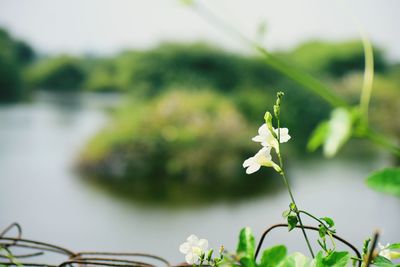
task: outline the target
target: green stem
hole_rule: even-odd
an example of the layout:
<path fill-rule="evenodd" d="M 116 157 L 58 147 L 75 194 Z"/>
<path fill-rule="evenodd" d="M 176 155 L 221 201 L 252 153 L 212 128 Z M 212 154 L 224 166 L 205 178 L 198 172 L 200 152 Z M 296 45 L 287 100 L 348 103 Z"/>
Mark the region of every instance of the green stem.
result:
<path fill-rule="evenodd" d="M 300 214 L 298 211 L 295 211 L 297 217 L 304 237 L 311 255 L 314 259 L 315 256 L 311 246 L 310 242 L 306 233 L 304 227 Z M 284 172 L 282 170 L 281 174 L 283 178 L 285 184 L 288 190 L 291 200 L 296 206 L 297 208 L 297 205 L 288 182 Z"/>
<path fill-rule="evenodd" d="M 327 229 L 327 233 L 330 239 L 333 246 L 333 250 L 337 249 L 336 248 L 336 244 L 332 236 L 331 230 L 329 230 L 329 228 L 323 221 L 311 214 L 303 210 L 300 210 L 297 212 L 302 213 L 317 221 L 318 223 L 322 225 Z M 325 248 L 324 250 L 328 252 Z"/>
<path fill-rule="evenodd" d="M 374 63 L 373 50 L 372 46 L 370 42 L 364 33 L 361 33 L 362 38 L 362 42 L 365 56 L 365 68 L 364 73 L 363 86 L 360 98 L 360 109 L 364 118 L 364 122 L 368 124 L 368 118 L 369 104 L 372 92 L 373 87 L 374 69 Z"/>
<path fill-rule="evenodd" d="M 380 134 L 369 128 L 360 136 L 368 139 L 376 144 L 381 146 L 383 147 L 398 157 L 400 157 L 400 147 L 394 144 L 387 140 L 388 139 L 387 137 Z"/>
<path fill-rule="evenodd" d="M 293 80 L 306 89 L 321 97 L 331 105 L 335 107 L 343 106 L 348 107 L 348 103 L 343 99 L 335 94 L 326 86 L 321 82 L 310 75 L 284 62 L 270 53 L 261 45 L 245 36 L 233 26 L 223 20 L 217 15 L 205 6 L 197 2 L 194 2 L 191 7 L 199 13 L 205 20 L 210 22 L 218 28 L 251 47 L 263 55 L 266 63 L 267 64 L 279 72 Z"/>
<path fill-rule="evenodd" d="M 323 222 L 319 219 L 311 214 L 303 210 L 299 210 L 299 213 L 302 213 L 310 217 L 315 220 L 319 223 L 323 225 L 323 226 L 328 229 L 330 228 L 326 226 L 324 222 Z"/>
<path fill-rule="evenodd" d="M 266 63 L 270 66 L 284 75 L 289 78 L 296 82 L 304 88 L 318 95 L 332 106 L 335 107 L 347 107 L 349 106 L 347 102 L 335 94 L 324 84 L 310 75 L 286 63 L 278 58 L 274 56 L 270 53 L 263 47 L 253 42 L 252 46 L 263 55 Z"/>
<path fill-rule="evenodd" d="M 293 80 L 306 89 L 319 96 L 332 106 L 337 107 L 341 106 L 350 107 L 344 99 L 333 93 L 331 89 L 312 76 L 286 63 L 273 55 L 262 46 L 256 42 L 250 39 L 245 36 L 233 26 L 223 20 L 217 15 L 205 6 L 195 1 L 192 5 L 193 9 L 207 21 L 214 25 L 219 29 L 255 49 L 264 56 L 266 65 L 267 64 L 279 72 Z M 360 99 L 360 109 L 364 117 L 363 121 L 368 125 L 368 114 L 369 104 L 372 92 L 373 74 L 373 49 L 371 44 L 366 37 L 362 35 L 364 51 L 365 53 L 365 67 L 363 88 Z M 385 148 L 394 154 L 400 157 L 400 148 L 386 141 L 383 137 L 371 132 L 364 136 L 362 136 Z"/>
<path fill-rule="evenodd" d="M 297 206 L 295 199 L 290 186 L 286 177 L 284 170 L 283 162 L 280 151 L 280 122 L 279 117 L 277 117 L 278 131 L 278 147 L 277 154 L 279 159 L 279 163 L 281 170 L 280 174 L 283 178 L 286 187 L 289 193 L 292 202 L 296 207 L 296 208 L 295 212 L 299 222 L 304 237 L 308 248 L 312 257 L 312 258 L 316 258 L 313 251 L 309 240 L 307 235 L 299 212 Z"/>

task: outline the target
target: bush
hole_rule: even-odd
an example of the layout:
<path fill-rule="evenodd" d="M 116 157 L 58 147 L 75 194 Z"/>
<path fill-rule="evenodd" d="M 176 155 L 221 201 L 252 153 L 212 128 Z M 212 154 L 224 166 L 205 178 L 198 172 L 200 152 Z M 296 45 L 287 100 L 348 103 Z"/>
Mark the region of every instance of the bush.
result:
<path fill-rule="evenodd" d="M 0 28 L 0 102 L 20 100 L 26 93 L 22 85 L 22 67 L 29 63 L 34 57 L 34 53 L 32 49 L 25 43 L 14 39 L 4 30 Z"/>
<path fill-rule="evenodd" d="M 261 86 L 267 83 L 272 84 L 278 79 L 276 73 L 263 63 L 260 59 L 242 56 L 226 52 L 216 48 L 203 44 L 181 45 L 183 44 L 165 44 L 151 50 L 139 52 L 126 52 L 117 57 L 115 61 L 116 68 L 119 81 L 123 88 L 128 88 L 134 90 L 140 88 L 144 89 L 144 94 L 148 96 L 155 96 L 164 89 L 173 86 L 192 88 L 214 88 L 221 92 L 231 92 L 243 86 Z"/>
<path fill-rule="evenodd" d="M 118 78 L 120 75 L 120 71 L 123 71 L 117 68 L 115 60 L 103 59 L 98 59 L 90 66 L 88 66 L 89 71 L 85 81 L 82 86 L 84 90 L 99 92 L 122 91 L 126 90 L 126 88 L 123 88 L 119 79 Z"/>
<path fill-rule="evenodd" d="M 86 74 L 79 60 L 75 58 L 68 56 L 60 56 L 55 58 L 43 59 L 32 66 L 31 66 L 27 73 L 27 79 L 28 83 L 31 87 L 49 90 L 62 91 L 67 90 L 71 90 L 75 91 L 81 89 L 84 80 L 86 76 Z"/>
<path fill-rule="evenodd" d="M 310 41 L 299 46 L 291 52 L 286 54 L 288 60 L 291 60 L 304 70 L 316 73 L 326 74 L 335 77 L 340 77 L 350 72 L 359 71 L 363 71 L 365 64 L 364 53 L 362 44 L 358 41 L 350 41 L 337 43 L 317 41 Z M 375 72 L 384 72 L 387 68 L 387 64 L 382 51 L 378 48 L 374 47 L 374 56 Z"/>
<path fill-rule="evenodd" d="M 96 136 L 87 146 L 80 157 L 79 167 L 87 177 L 92 177 L 96 181 L 100 181 L 129 195 L 155 200 L 165 199 L 178 201 L 194 199 L 248 195 L 269 187 L 263 186 L 268 179 L 259 177 L 263 174 L 248 177 L 242 167 L 243 160 L 254 152 L 255 145 L 249 140 L 251 128 L 246 121 L 230 102 L 215 94 L 207 91 L 195 92 L 171 91 L 153 100 L 150 104 L 126 106 L 115 114 L 114 122 Z"/>

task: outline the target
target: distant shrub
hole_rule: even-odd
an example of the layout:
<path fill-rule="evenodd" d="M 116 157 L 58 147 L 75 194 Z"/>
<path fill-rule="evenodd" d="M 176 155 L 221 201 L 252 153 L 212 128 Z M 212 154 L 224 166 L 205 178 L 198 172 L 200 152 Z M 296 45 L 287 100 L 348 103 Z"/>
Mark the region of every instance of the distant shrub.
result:
<path fill-rule="evenodd" d="M 340 77 L 350 72 L 358 71 L 362 71 L 365 67 L 363 45 L 358 41 L 350 41 L 337 43 L 318 41 L 312 41 L 302 44 L 290 52 L 286 53 L 286 56 L 304 70 L 307 70 L 316 73 L 328 74 L 334 77 Z M 374 55 L 375 71 L 379 73 L 385 71 L 387 68 L 387 64 L 382 51 L 378 48 L 374 47 Z"/>
<path fill-rule="evenodd" d="M 164 89 L 173 86 L 177 86 L 191 88 L 214 88 L 221 92 L 230 92 L 243 86 L 261 86 L 267 83 L 271 84 L 279 79 L 275 73 L 259 59 L 226 52 L 217 48 L 202 44 L 183 45 L 181 44 L 165 44 L 151 50 L 143 51 L 127 52 L 120 55 L 115 62 L 117 71 L 120 75 L 121 83 L 124 87 L 134 90 L 138 88 L 145 88 L 145 95 L 152 96 L 156 95 Z"/>
<path fill-rule="evenodd" d="M 20 72 L 18 66 L 14 60 L 8 55 L 6 50 L 2 49 L 1 48 L 2 45 L 0 44 L 0 102 L 5 101 L 9 101 L 16 100 L 22 96 L 21 79 Z"/>
<path fill-rule="evenodd" d="M 31 87 L 49 90 L 61 91 L 68 90 L 77 90 L 81 89 L 82 84 L 86 76 L 84 69 L 83 69 L 79 60 L 75 58 L 68 56 L 61 56 L 53 58 L 47 59 L 43 59 L 31 66 L 27 73 L 27 79 L 28 83 Z"/>
<path fill-rule="evenodd" d="M 152 100 L 150 104 L 127 106 L 116 113 L 113 123 L 101 132 L 90 142 L 81 155 L 79 167 L 88 177 L 94 177 L 108 185 L 133 196 L 147 197 L 151 199 L 167 199 L 180 200 L 196 198 L 213 198 L 217 192 L 219 197 L 236 196 L 243 196 L 259 191 L 265 181 L 272 182 L 257 176 L 253 177 L 246 177 L 241 165 L 244 157 L 249 156 L 254 146 L 248 139 L 251 128 L 242 116 L 230 102 L 214 93 L 206 91 L 198 92 L 172 91 Z"/>
<path fill-rule="evenodd" d="M 0 102 L 20 100 L 26 93 L 23 86 L 22 75 L 22 67 L 24 66 L 33 60 L 34 54 L 32 48 L 25 43 L 21 41 L 16 40 L 8 34 L 8 32 L 0 28 Z"/>
<path fill-rule="evenodd" d="M 115 60 L 105 59 L 98 59 L 88 67 L 89 71 L 87 72 L 87 76 L 85 81 L 82 86 L 84 90 L 99 92 L 120 91 L 126 91 L 126 88 L 123 87 L 119 78 L 121 76 L 120 73 L 122 70 L 117 68 Z"/>

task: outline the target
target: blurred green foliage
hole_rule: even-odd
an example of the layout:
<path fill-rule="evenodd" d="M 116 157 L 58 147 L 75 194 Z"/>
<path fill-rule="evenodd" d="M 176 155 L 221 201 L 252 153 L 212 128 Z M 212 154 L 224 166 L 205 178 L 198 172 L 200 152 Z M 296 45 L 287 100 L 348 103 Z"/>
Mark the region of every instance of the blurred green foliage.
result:
<path fill-rule="evenodd" d="M 109 186 L 117 187 L 120 194 L 126 191 L 127 195 L 155 200 L 166 199 L 176 201 L 199 199 L 206 197 L 205 201 L 218 197 L 247 196 L 263 190 L 266 183 L 272 184 L 268 178 L 260 179 L 261 172 L 257 175 L 249 176 L 244 173 L 242 167 L 243 157 L 249 156 L 255 151 L 255 145 L 249 138 L 254 131 L 234 105 L 224 97 L 214 92 L 204 89 L 200 91 L 173 90 L 161 95 L 146 103 L 126 104 L 115 113 L 113 122 L 90 141 L 80 157 L 80 169 L 91 177 L 107 179 Z"/>
<path fill-rule="evenodd" d="M 141 84 L 145 83 L 149 89 L 148 94 L 153 95 L 157 93 L 163 88 L 172 85 L 195 87 L 199 88 L 204 87 L 211 87 L 223 92 L 230 92 L 244 86 L 262 86 L 267 81 L 272 84 L 276 79 L 276 73 L 255 59 L 225 52 L 218 49 L 201 44 L 197 44 L 188 46 L 167 44 L 159 47 L 159 48 L 139 55 L 138 61 L 145 64 L 138 64 L 131 75 L 132 83 Z"/>
<path fill-rule="evenodd" d="M 264 86 L 266 81 L 271 84 L 276 82 L 280 79 L 275 72 L 270 69 L 259 59 L 230 53 L 208 45 L 199 43 L 190 45 L 176 44 L 170 44 L 166 43 L 148 51 L 132 51 L 124 52 L 111 59 L 102 59 L 97 61 L 88 73 L 87 83 L 84 84 L 84 89 L 95 91 L 107 91 L 112 90 L 121 91 L 132 90 L 149 97 L 159 94 L 164 88 L 174 86 L 196 88 L 210 87 L 223 92 L 230 92 L 245 86 Z"/>
<path fill-rule="evenodd" d="M 35 65 L 26 72 L 26 78 L 27 82 L 31 87 L 55 91 L 74 91 L 81 90 L 84 81 L 86 77 L 86 74 L 81 64 L 79 59 L 68 56 L 59 56 L 54 58 L 44 59 L 39 60 Z"/>
<path fill-rule="evenodd" d="M 32 90 L 43 89 L 57 92 L 62 91 L 122 92 L 125 96 L 125 103 L 113 113 L 110 125 L 93 138 L 84 149 L 78 164 L 88 176 L 99 178 L 129 195 L 134 192 L 138 195 L 174 199 L 183 194 L 201 197 L 205 190 L 215 195 L 228 196 L 253 192 L 260 189 L 259 184 L 267 179 L 257 179 L 257 175 L 244 178 L 241 161 L 255 151 L 250 139 L 262 122 L 263 113 L 273 104 L 277 90 L 286 92 L 282 113 L 282 125 L 290 129 L 290 134 L 296 142 L 291 142 L 287 149 L 304 152 L 310 135 L 320 121 L 329 118 L 330 108 L 326 102 L 274 70 L 260 57 L 231 53 L 203 43 L 189 44 L 178 44 L 166 43 L 152 49 L 141 51 L 126 51 L 111 57 L 73 57 L 66 55 L 36 59 L 32 49 L 25 43 L 12 39 L 4 30 L 0 30 L 0 101 L 21 99 Z M 362 72 L 364 68 L 364 55 L 362 43 L 354 41 L 337 43 L 314 41 L 303 44 L 292 50 L 272 53 L 275 57 L 315 75 L 350 103 L 357 103 L 362 85 Z M 382 50 L 374 47 L 376 77 L 370 111 L 371 123 L 394 138 L 400 138 L 400 120 L 392 114 L 400 114 L 400 64 L 388 63 Z"/>
<path fill-rule="evenodd" d="M 11 101 L 24 97 L 25 91 L 23 86 L 22 73 L 22 69 L 34 59 L 34 52 L 30 46 L 23 42 L 15 39 L 8 34 L 8 32 L 0 28 L 0 102 Z"/>
<path fill-rule="evenodd" d="M 349 41 L 338 43 L 318 41 L 310 41 L 300 45 L 292 51 L 282 53 L 284 54 L 285 60 L 294 62 L 293 63 L 297 66 L 308 72 L 320 75 L 327 75 L 335 78 L 339 78 L 351 72 L 359 72 L 364 70 L 365 63 L 363 47 L 361 41 Z M 384 54 L 379 48 L 375 47 L 374 50 L 374 68 L 376 73 L 382 73 L 388 68 L 388 64 L 384 56 Z"/>

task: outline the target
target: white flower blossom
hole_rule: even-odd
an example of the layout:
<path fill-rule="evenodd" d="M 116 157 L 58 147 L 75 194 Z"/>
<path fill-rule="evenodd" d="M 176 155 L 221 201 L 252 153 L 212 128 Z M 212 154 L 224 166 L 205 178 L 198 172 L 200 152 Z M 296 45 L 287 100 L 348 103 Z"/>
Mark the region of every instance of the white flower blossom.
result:
<path fill-rule="evenodd" d="M 265 123 L 259 128 L 258 133 L 259 134 L 251 139 L 255 142 L 260 142 L 262 146 L 267 147 L 273 147 L 277 152 L 279 148 L 279 147 L 277 138 L 273 135 L 266 124 Z M 287 133 L 290 131 L 286 128 L 280 128 L 280 130 L 276 129 L 273 128 L 274 131 L 276 136 L 280 135 L 280 143 L 284 143 L 290 140 L 291 136 Z"/>
<path fill-rule="evenodd" d="M 269 167 L 273 167 L 276 171 L 280 172 L 281 170 L 279 166 L 275 163 L 272 161 L 272 157 L 270 153 L 271 149 L 271 147 L 264 147 L 259 150 L 255 156 L 249 158 L 244 161 L 243 166 L 245 168 L 247 168 L 246 171 L 247 174 L 251 174 L 257 171 L 261 168 L 261 166 Z"/>
<path fill-rule="evenodd" d="M 390 245 L 389 243 L 384 246 L 380 243 L 378 243 L 379 249 L 379 255 L 386 258 L 386 259 L 391 260 L 395 259 L 400 258 L 400 252 L 391 250 L 389 247 Z"/>
<path fill-rule="evenodd" d="M 185 259 L 187 263 L 191 265 L 196 263 L 199 259 L 201 255 L 205 253 L 208 248 L 208 241 L 205 239 L 200 239 L 195 235 L 191 234 L 187 239 L 187 241 L 180 245 L 179 250 L 181 253 L 185 254 Z"/>

